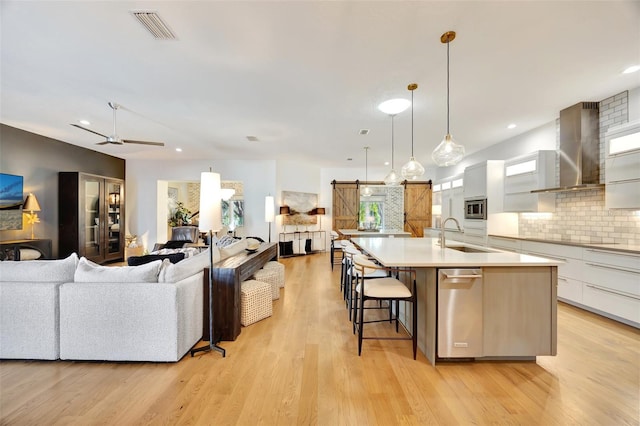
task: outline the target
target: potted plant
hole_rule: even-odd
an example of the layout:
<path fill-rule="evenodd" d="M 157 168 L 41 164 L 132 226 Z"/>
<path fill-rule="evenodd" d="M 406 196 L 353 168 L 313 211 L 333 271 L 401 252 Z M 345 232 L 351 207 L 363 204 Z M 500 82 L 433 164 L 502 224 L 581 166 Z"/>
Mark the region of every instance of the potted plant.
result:
<path fill-rule="evenodd" d="M 173 227 L 176 226 L 181 226 L 190 225 L 192 221 L 192 215 L 190 210 L 186 208 L 182 202 L 177 202 L 175 208 L 171 212 L 168 221 L 169 226 Z"/>

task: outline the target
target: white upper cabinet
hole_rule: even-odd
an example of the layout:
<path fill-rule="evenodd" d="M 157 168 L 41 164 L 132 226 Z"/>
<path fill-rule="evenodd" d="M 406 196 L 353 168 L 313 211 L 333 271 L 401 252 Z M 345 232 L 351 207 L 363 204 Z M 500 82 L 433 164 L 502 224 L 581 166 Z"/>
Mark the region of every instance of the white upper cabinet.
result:
<path fill-rule="evenodd" d="M 442 179 L 436 182 L 433 187 L 433 207 L 434 205 L 433 215 L 439 215 L 442 220 L 452 216 L 457 219 L 462 227 L 464 216 L 464 200 L 463 187 L 464 179 L 462 174 Z M 452 220 L 446 224 L 446 228 L 457 229 Z"/>
<path fill-rule="evenodd" d="M 535 152 L 504 161 L 504 212 L 555 212 L 555 193 L 530 193 L 534 190 L 549 188 L 554 186 L 555 178 L 556 152 L 549 150 Z"/>
<path fill-rule="evenodd" d="M 613 209 L 640 209 L 640 120 L 608 129 L 605 138 L 606 159 L 605 164 L 605 178 L 606 182 L 605 201 L 606 208 Z"/>
<path fill-rule="evenodd" d="M 465 200 L 476 199 L 487 199 L 487 213 L 499 213 L 503 212 L 503 173 L 504 161 L 500 160 L 489 160 L 481 163 L 466 167 L 464 171 L 464 187 L 463 192 Z"/>

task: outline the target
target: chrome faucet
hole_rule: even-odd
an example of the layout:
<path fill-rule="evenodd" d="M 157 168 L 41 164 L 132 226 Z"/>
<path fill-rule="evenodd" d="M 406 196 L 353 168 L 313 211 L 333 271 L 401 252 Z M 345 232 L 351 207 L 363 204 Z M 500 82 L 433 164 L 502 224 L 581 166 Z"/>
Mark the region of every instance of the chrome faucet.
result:
<path fill-rule="evenodd" d="M 453 220 L 455 223 L 457 227 L 458 231 L 462 232 L 462 230 L 459 223 L 457 219 L 453 217 L 448 217 L 441 222 L 440 244 L 441 248 L 445 249 L 445 225 L 449 220 Z"/>

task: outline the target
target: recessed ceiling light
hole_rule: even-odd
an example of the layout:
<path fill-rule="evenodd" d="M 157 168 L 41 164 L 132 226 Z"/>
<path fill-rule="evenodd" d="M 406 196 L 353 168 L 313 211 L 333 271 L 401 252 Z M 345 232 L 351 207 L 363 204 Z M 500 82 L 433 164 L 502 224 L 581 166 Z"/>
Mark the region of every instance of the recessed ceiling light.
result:
<path fill-rule="evenodd" d="M 178 152 L 182 152 L 182 149 L 180 148 L 176 148 L 175 151 Z"/>
<path fill-rule="evenodd" d="M 250 135 L 248 136 L 246 136 L 246 138 L 248 141 L 255 142 L 259 141 L 258 137 Z"/>
<path fill-rule="evenodd" d="M 623 71 L 623 74 L 627 74 L 639 71 L 640 69 L 640 65 L 634 65 L 627 68 Z"/>
<path fill-rule="evenodd" d="M 387 166 L 391 163 L 389 161 L 385 161 L 384 164 L 386 166 Z"/>
<path fill-rule="evenodd" d="M 347 158 L 347 161 L 352 161 L 352 158 Z"/>
<path fill-rule="evenodd" d="M 378 105 L 378 109 L 384 113 L 391 115 L 395 115 L 405 111 L 411 104 L 410 100 L 399 98 L 397 99 L 393 99 L 385 101 Z"/>
<path fill-rule="evenodd" d="M 369 129 L 360 129 L 359 132 L 360 135 L 368 135 L 370 131 Z"/>
<path fill-rule="evenodd" d="M 87 120 L 79 120 L 79 123 L 84 125 L 89 126 L 91 123 Z"/>
<path fill-rule="evenodd" d="M 517 127 L 516 124 L 512 123 L 508 125 L 507 128 L 509 129 L 513 129 Z"/>

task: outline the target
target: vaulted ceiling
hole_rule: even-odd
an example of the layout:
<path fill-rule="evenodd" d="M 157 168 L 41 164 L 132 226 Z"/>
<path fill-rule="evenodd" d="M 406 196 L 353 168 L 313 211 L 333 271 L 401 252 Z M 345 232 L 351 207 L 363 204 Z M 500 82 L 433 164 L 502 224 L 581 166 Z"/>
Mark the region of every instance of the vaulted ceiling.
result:
<path fill-rule="evenodd" d="M 1 1 L 0 6 L 1 32 L 0 117 L 1 123 L 127 159 L 211 158 L 216 159 L 275 159 L 299 161 L 326 167 L 363 166 L 363 146 L 370 145 L 369 166 L 390 160 L 391 119 L 376 108 L 381 101 L 397 97 L 411 98 L 408 83 L 420 84 L 414 95 L 414 152 L 419 161 L 431 166 L 430 154 L 446 131 L 446 47 L 439 38 L 447 29 L 458 33 L 451 45 L 451 131 L 470 153 L 553 120 L 561 109 L 580 101 L 597 101 L 640 84 L 640 73 L 621 74 L 626 67 L 640 63 L 640 1 L 421 1 L 168 1 L 146 2 L 110 1 Z M 118 135 L 124 139 L 163 141 L 166 147 L 99 145 L 103 138 L 69 125 L 85 119 L 93 130 L 110 136 L 114 128 L 110 101 L 123 105 L 117 114 Z M 395 117 L 396 169 L 407 160 L 411 149 L 411 109 Z M 157 40 L 133 17 L 133 11 L 155 11 L 175 34 L 175 40 Z M 360 129 L 370 129 L 369 135 L 359 135 Z"/>

